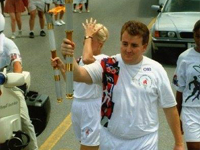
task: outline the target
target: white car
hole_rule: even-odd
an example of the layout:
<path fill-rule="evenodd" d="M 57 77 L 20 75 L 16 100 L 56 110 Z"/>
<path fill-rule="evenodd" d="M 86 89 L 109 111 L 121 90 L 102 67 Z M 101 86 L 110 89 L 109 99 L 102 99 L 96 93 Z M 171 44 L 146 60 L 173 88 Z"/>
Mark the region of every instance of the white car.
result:
<path fill-rule="evenodd" d="M 193 37 L 193 28 L 196 21 L 200 19 L 200 0 L 167 0 L 163 6 L 163 7 L 159 5 L 152 5 L 152 9 L 157 10 L 159 13 L 154 24 L 151 29 L 152 41 L 152 58 L 159 61 L 162 60 L 166 59 L 173 63 L 175 63 L 180 53 L 189 48 L 195 46 L 195 45 Z M 164 54 L 162 58 L 161 54 Z"/>
<path fill-rule="evenodd" d="M 164 4 L 166 0 L 159 0 L 159 5 L 163 5 Z"/>

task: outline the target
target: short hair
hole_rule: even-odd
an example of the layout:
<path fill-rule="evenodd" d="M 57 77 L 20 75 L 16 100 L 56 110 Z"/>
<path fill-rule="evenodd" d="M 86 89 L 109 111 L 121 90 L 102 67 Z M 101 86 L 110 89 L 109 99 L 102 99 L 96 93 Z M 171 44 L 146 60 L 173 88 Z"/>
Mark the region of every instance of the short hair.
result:
<path fill-rule="evenodd" d="M 101 27 L 102 26 L 103 26 L 95 35 L 97 38 L 99 42 L 103 42 L 103 43 L 107 40 L 109 33 L 107 28 L 103 25 L 99 23 L 95 25 L 95 29 L 97 29 Z"/>
<path fill-rule="evenodd" d="M 200 20 L 198 20 L 195 24 L 193 29 L 193 33 L 198 31 L 200 28 Z"/>
<path fill-rule="evenodd" d="M 136 36 L 138 35 L 142 37 L 143 39 L 142 44 L 145 45 L 143 44 L 148 44 L 149 40 L 149 30 L 146 25 L 138 21 L 129 21 L 125 23 L 122 27 L 121 31 L 121 35 L 120 39 L 122 40 L 122 36 L 125 31 L 127 31 L 129 35 L 130 34 L 132 36 Z"/>

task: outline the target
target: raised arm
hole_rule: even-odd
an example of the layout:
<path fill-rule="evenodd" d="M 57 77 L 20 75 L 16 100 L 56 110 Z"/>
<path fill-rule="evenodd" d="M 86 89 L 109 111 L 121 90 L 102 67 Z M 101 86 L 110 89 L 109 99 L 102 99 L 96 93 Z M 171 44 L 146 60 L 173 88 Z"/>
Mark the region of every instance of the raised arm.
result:
<path fill-rule="evenodd" d="M 82 24 L 85 30 L 84 43 L 83 51 L 82 56 L 82 60 L 84 64 L 89 64 L 94 62 L 95 60 L 95 58 L 93 56 L 92 45 L 92 41 L 94 33 L 94 25 L 95 27 L 96 20 L 94 21 L 95 22 L 91 21 L 89 23 L 87 19 L 85 25 L 84 23 Z"/>
<path fill-rule="evenodd" d="M 74 74 L 74 81 L 79 82 L 83 82 L 89 84 L 93 83 L 92 82 L 92 79 L 89 74 L 86 70 L 86 69 L 78 65 L 74 57 L 73 59 L 74 71 L 73 76 Z M 67 55 L 73 55 L 74 53 L 75 44 L 69 40 L 68 39 L 64 39 L 61 45 L 61 52 L 64 57 Z"/>
<path fill-rule="evenodd" d="M 84 43 L 83 51 L 82 55 L 82 59 L 84 64 L 89 64 L 93 63 L 96 59 L 92 56 L 95 55 L 93 51 L 92 41 L 94 37 L 97 33 L 103 26 L 98 27 L 97 25 L 96 27 L 96 20 L 94 20 L 91 18 L 90 20 L 86 19 L 86 23 L 82 23 L 83 26 L 85 30 Z"/>

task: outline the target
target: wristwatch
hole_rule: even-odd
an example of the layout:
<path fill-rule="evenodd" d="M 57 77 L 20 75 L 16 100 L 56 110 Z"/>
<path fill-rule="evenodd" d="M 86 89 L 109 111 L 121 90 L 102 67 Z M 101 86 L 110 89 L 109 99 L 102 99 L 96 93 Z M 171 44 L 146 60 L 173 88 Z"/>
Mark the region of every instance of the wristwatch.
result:
<path fill-rule="evenodd" d="M 84 39 L 88 39 L 91 38 L 92 39 L 94 37 L 90 36 L 84 36 Z"/>

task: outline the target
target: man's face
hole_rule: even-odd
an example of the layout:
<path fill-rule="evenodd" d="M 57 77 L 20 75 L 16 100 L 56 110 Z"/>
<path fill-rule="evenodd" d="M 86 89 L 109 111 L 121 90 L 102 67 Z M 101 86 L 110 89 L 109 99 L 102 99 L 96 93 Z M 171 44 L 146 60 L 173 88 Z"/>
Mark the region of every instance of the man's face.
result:
<path fill-rule="evenodd" d="M 194 39 L 197 47 L 200 51 L 200 28 L 198 31 L 194 33 Z"/>
<path fill-rule="evenodd" d="M 137 36 L 132 36 L 126 31 L 125 31 L 122 36 L 121 43 L 121 55 L 124 62 L 124 63 L 129 64 L 136 64 L 140 62 L 142 60 L 143 54 L 145 51 L 147 47 L 147 44 L 143 45 L 142 42 L 143 38 L 141 36 L 135 35 Z"/>

